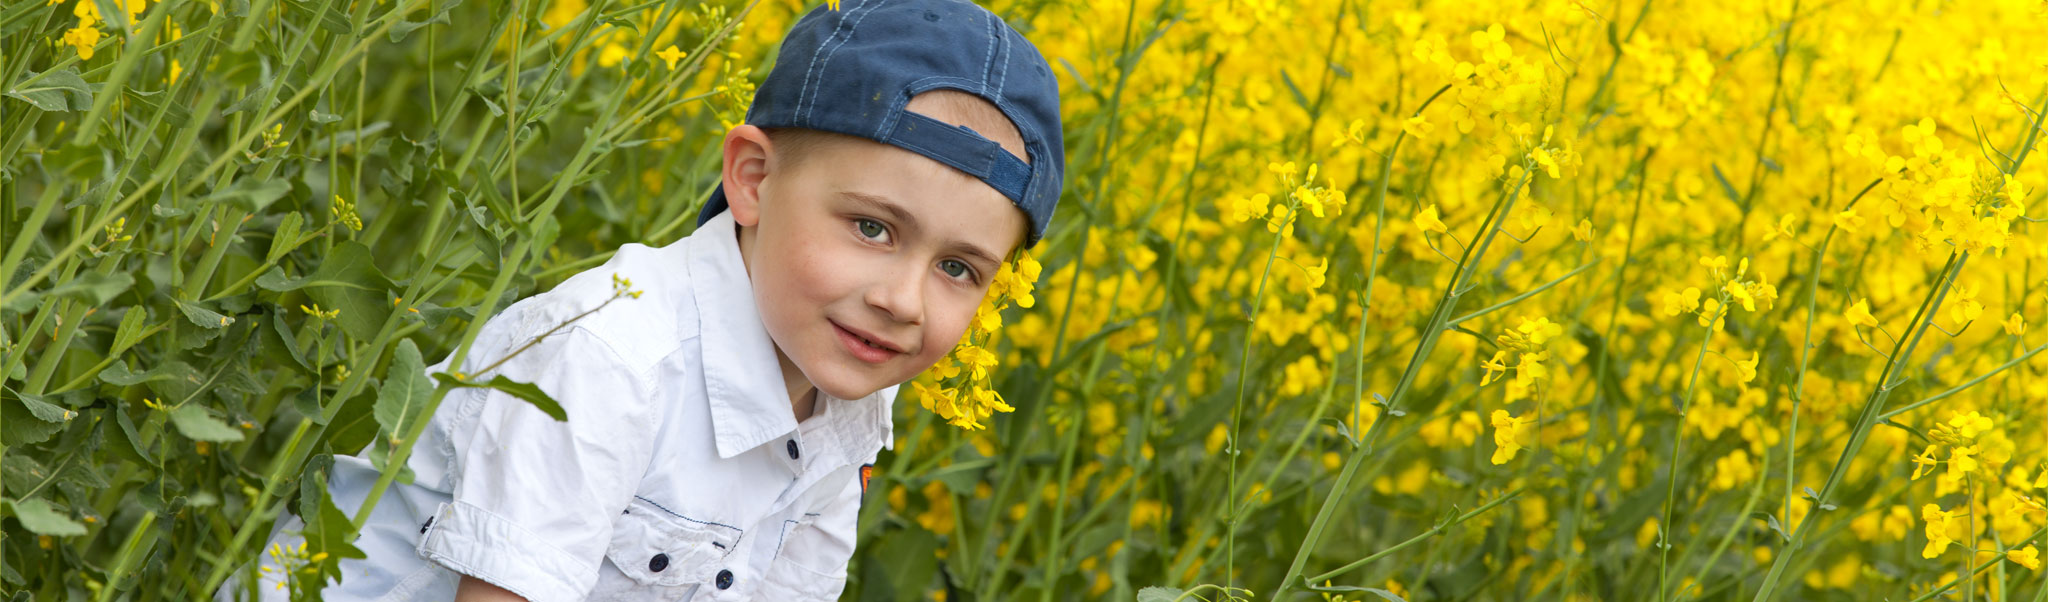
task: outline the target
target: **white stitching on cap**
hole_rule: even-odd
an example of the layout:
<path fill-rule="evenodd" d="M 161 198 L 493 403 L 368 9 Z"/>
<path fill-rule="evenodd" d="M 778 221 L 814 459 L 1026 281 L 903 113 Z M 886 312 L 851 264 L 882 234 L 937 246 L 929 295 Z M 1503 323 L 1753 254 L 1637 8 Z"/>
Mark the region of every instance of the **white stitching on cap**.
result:
<path fill-rule="evenodd" d="M 834 39 L 828 39 L 825 45 L 832 47 L 822 57 L 814 55 L 813 64 L 816 69 L 821 71 L 825 65 L 819 62 L 828 63 L 837 50 L 842 47 L 851 35 L 850 30 L 858 27 L 861 21 L 874 12 L 875 8 L 870 8 L 868 3 L 862 0 L 862 4 L 851 10 L 856 11 L 866 7 L 868 11 L 863 13 L 850 25 L 846 25 L 846 20 L 842 17 L 840 29 L 835 29 L 834 35 L 839 45 L 832 45 Z M 809 120 L 810 109 L 815 106 L 816 89 L 810 89 L 811 102 L 806 103 L 800 102 L 799 119 L 808 124 Z M 839 37 L 839 31 L 849 31 L 845 37 Z M 808 75 L 806 89 L 808 87 Z"/>
<path fill-rule="evenodd" d="M 1001 67 L 1002 76 L 996 79 L 996 88 L 994 96 L 1001 97 L 1008 75 L 1008 71 L 1012 66 L 1010 62 L 1010 51 L 1014 45 L 1008 37 L 1001 34 L 1002 29 L 1007 31 L 1008 27 L 1006 23 L 998 32 L 998 39 L 1002 42 L 1003 54 L 1001 61 L 997 64 Z"/>
<path fill-rule="evenodd" d="M 809 98 L 815 96 L 815 90 L 810 86 L 820 68 L 821 55 L 814 53 L 810 62 L 807 66 L 804 80 L 799 92 L 798 106 L 791 117 L 801 122 L 805 119 Z M 848 26 L 843 16 L 840 21 L 835 27 L 833 31 L 821 45 L 830 44 L 832 40 L 837 39 Z M 864 0 L 860 0 L 864 6 Z M 860 7 L 856 5 L 855 10 Z"/>
<path fill-rule="evenodd" d="M 980 84 L 981 93 L 985 96 L 989 94 L 988 83 L 993 65 L 992 61 L 995 47 L 998 42 L 995 30 L 993 29 L 995 17 L 992 13 L 984 9 L 982 12 L 985 17 L 985 28 L 989 34 L 989 43 L 985 52 L 984 63 Z"/>

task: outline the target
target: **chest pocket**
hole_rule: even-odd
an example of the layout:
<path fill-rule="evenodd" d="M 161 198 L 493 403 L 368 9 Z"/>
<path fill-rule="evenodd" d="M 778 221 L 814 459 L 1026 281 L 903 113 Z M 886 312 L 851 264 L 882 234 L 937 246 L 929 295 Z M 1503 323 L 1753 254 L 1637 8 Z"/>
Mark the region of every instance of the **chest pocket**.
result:
<path fill-rule="evenodd" d="M 738 546 L 743 530 L 733 526 L 698 520 L 671 512 L 643 498 L 636 497 L 617 519 L 607 557 L 620 572 L 643 586 L 667 588 L 704 584 L 716 587 L 722 582 L 730 588 L 731 573 L 723 572 L 729 556 Z"/>

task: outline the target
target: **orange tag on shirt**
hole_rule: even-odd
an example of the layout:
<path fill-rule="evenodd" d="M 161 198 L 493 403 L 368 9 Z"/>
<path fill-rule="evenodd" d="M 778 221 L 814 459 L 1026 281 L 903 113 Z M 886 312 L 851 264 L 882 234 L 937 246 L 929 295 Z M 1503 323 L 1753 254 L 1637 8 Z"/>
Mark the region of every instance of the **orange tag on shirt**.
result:
<path fill-rule="evenodd" d="M 861 491 L 864 495 L 867 490 L 873 471 L 873 464 L 864 464 L 860 470 L 860 479 Z"/>

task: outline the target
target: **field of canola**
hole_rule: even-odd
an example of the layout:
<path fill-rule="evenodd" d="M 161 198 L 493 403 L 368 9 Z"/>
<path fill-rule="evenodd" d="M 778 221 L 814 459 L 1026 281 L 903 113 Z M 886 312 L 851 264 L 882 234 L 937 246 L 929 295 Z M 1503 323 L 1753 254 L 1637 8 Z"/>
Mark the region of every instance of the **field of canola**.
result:
<path fill-rule="evenodd" d="M 1047 239 L 1000 274 L 982 315 L 950 360 L 902 390 L 895 447 L 877 465 L 844 598 L 863 601 L 1064 600 L 2048 600 L 2041 561 L 2048 511 L 2048 238 L 2041 234 L 2048 79 L 2048 4 L 2035 0 L 1374 2 L 1370 0 L 999 0 L 988 5 L 1038 45 L 1063 85 L 1068 190 Z M 621 243 L 667 244 L 686 235 L 715 177 L 720 135 L 740 120 L 784 30 L 811 4 L 792 0 L 16 0 L 0 9 L 0 591 L 14 600 L 195 600 L 259 554 L 287 560 L 295 592 L 310 599 L 346 555 L 355 523 L 318 486 L 332 453 L 405 457 L 429 408 L 383 402 L 392 392 L 466 384 L 404 382 L 474 338 L 480 318 L 601 262 Z M 260 549 L 278 510 L 311 516 L 306 547 Z"/>

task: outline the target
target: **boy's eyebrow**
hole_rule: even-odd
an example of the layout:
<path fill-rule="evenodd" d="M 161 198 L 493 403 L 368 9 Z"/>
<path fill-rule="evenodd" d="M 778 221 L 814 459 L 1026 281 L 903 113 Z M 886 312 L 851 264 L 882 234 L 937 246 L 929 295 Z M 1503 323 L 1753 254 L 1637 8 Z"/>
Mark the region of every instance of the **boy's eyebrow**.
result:
<path fill-rule="evenodd" d="M 893 219 L 916 231 L 919 227 L 914 214 L 881 196 L 850 190 L 837 191 L 838 196 L 888 214 Z M 960 248 L 963 252 L 981 259 L 992 265 L 1000 266 L 1003 262 L 996 255 L 977 245 L 964 241 L 954 241 L 954 245 Z"/>

